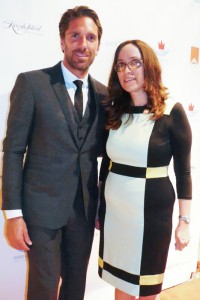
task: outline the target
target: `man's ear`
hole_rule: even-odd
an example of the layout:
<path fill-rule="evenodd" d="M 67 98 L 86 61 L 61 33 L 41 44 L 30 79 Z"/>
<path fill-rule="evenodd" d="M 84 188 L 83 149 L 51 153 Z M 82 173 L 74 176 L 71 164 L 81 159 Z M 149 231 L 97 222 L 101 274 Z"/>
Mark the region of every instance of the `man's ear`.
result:
<path fill-rule="evenodd" d="M 62 52 L 64 52 L 65 45 L 64 44 L 64 39 L 62 38 L 60 38 L 60 44 Z"/>

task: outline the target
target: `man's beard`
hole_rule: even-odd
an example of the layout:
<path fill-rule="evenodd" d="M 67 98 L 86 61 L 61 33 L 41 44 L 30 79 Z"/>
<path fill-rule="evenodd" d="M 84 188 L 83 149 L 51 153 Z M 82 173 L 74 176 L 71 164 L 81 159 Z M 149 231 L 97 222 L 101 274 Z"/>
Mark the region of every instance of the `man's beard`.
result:
<path fill-rule="evenodd" d="M 72 60 L 70 61 L 68 61 L 69 66 L 73 69 L 80 70 L 80 71 L 84 71 L 88 70 L 91 64 L 93 63 L 94 59 L 93 60 L 85 62 L 76 62 Z"/>

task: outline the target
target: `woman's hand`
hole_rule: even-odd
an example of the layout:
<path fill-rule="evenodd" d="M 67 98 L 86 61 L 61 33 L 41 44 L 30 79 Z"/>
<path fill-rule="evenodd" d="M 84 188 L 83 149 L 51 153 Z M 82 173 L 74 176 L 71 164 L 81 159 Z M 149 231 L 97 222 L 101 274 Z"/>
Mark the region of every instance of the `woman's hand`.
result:
<path fill-rule="evenodd" d="M 181 251 L 187 246 L 190 241 L 190 237 L 189 224 L 186 223 L 182 220 L 180 220 L 178 225 L 175 231 L 175 249 Z"/>

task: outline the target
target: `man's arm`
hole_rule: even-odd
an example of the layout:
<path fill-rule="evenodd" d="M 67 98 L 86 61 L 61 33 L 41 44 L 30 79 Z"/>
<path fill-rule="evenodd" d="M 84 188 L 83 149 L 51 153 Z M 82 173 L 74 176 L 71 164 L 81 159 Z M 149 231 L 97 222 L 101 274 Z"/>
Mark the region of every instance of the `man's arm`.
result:
<path fill-rule="evenodd" d="M 17 79 L 14 87 L 11 93 L 10 102 L 10 109 L 8 117 L 7 126 L 6 136 L 3 142 L 3 160 L 2 183 L 2 210 L 9 210 L 22 209 L 22 199 L 23 163 L 31 131 L 34 112 L 34 100 L 32 88 L 28 74 L 20 74 Z"/>
<path fill-rule="evenodd" d="M 3 142 L 3 153 L 4 151 L 3 160 L 2 185 L 2 208 L 5 212 L 7 218 L 5 226 L 5 233 L 10 245 L 16 249 L 27 251 L 30 249 L 31 241 L 29 237 L 26 225 L 22 216 L 22 182 L 23 178 L 22 174 L 23 170 L 23 164 L 24 156 L 28 142 L 28 138 L 30 133 L 34 110 L 34 103 L 32 89 L 30 82 L 26 74 L 20 74 L 12 91 L 11 96 L 11 103 L 8 117 L 6 137 Z"/>

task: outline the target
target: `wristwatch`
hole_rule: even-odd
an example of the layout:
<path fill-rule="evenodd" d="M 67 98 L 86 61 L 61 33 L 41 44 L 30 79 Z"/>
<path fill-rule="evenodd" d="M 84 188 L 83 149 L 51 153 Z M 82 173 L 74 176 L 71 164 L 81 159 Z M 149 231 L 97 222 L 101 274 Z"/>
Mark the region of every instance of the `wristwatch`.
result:
<path fill-rule="evenodd" d="M 179 219 L 185 221 L 188 225 L 190 223 L 191 219 L 189 216 L 183 215 L 179 215 Z"/>

